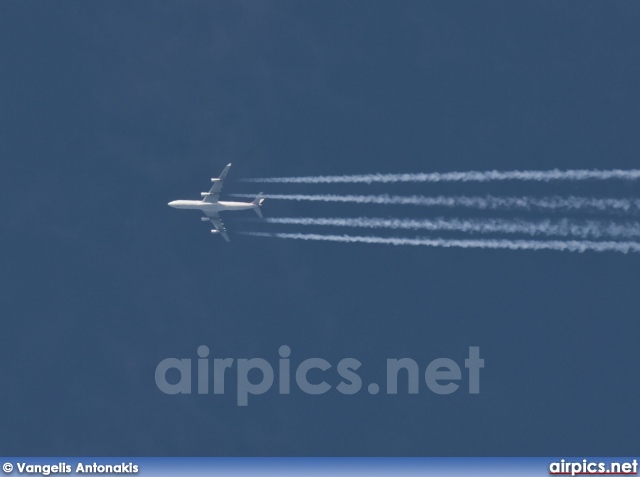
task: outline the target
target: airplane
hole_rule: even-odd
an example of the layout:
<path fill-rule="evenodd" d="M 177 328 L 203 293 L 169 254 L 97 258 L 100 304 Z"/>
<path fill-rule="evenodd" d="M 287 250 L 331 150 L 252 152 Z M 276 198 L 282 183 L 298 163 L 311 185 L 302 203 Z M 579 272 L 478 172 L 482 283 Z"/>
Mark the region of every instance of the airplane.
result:
<path fill-rule="evenodd" d="M 219 201 L 219 195 L 223 185 L 223 182 L 231 166 L 231 162 L 223 170 L 218 178 L 212 178 L 213 185 L 209 191 L 201 193 L 202 200 L 177 200 L 169 202 L 168 205 L 174 208 L 183 209 L 191 209 L 200 210 L 206 215 L 200 219 L 203 221 L 210 221 L 215 228 L 211 230 L 211 234 L 219 234 L 228 242 L 230 241 L 223 223 L 218 216 L 219 212 L 226 211 L 253 209 L 259 217 L 263 217 L 262 213 L 260 209 L 264 201 L 262 197 L 262 191 L 253 202 L 233 202 Z"/>

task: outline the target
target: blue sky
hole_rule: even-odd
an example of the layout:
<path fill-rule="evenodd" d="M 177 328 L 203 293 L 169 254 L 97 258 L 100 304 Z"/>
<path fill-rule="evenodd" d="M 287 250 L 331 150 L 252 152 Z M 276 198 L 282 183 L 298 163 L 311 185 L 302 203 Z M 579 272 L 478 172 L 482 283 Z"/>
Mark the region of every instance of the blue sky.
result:
<path fill-rule="evenodd" d="M 225 220 L 233 242 L 225 244 L 192 214 L 166 207 L 169 200 L 195 198 L 229 161 L 233 164 L 224 192 L 259 192 L 257 185 L 233 181 L 245 177 L 472 170 L 637 168 L 640 145 L 640 65 L 638 58 L 640 7 L 636 2 L 430 2 L 406 1 L 125 2 L 29 1 L 0 4 L 0 197 L 3 203 L 0 380 L 0 452 L 9 455 L 523 455 L 631 454 L 636 451 L 639 347 L 637 256 L 618 254 L 488 251 L 269 240 L 233 234 L 254 226 L 235 219 Z M 281 344 L 292 347 L 292 363 L 318 356 L 334 363 L 347 356 L 361 360 L 363 381 L 379 380 L 387 358 L 412 357 L 423 367 L 437 357 L 463 362 L 469 346 L 480 346 L 486 362 L 480 394 L 371 396 L 363 390 L 355 396 L 266 393 L 239 409 L 233 396 L 167 396 L 154 383 L 155 366 L 166 357 L 196 359 L 196 348 L 205 343 L 214 357 L 263 358 L 275 364 Z M 330 186 L 263 185 L 264 192 L 519 195 L 562 194 L 639 197 L 636 183 L 581 184 Z M 453 216 L 455 212 L 267 201 L 263 209 L 268 216 Z"/>

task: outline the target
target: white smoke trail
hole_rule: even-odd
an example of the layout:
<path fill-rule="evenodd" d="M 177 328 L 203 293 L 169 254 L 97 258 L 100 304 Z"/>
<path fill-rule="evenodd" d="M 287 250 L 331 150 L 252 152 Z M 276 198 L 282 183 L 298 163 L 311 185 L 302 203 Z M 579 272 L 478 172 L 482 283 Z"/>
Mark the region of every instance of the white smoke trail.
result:
<path fill-rule="evenodd" d="M 362 243 L 421 246 L 453 248 L 451 247 L 464 248 L 499 249 L 520 250 L 547 250 L 581 252 L 589 251 L 604 252 L 618 252 L 623 253 L 640 252 L 640 243 L 632 242 L 604 242 L 582 241 L 556 241 L 512 240 L 497 239 L 479 240 L 432 239 L 424 238 L 390 238 L 370 236 L 329 235 L 290 233 L 276 233 L 240 232 L 245 235 L 260 237 L 271 237 L 287 239 L 328 241 L 351 243 Z"/>
<path fill-rule="evenodd" d="M 538 235 L 587 238 L 599 238 L 606 237 L 630 239 L 635 238 L 640 238 L 640 223 L 620 223 L 600 221 L 551 220 L 529 221 L 514 219 L 448 219 L 444 218 L 424 219 L 388 219 L 359 217 L 361 218 L 268 218 L 264 219 L 267 223 L 291 225 L 352 227 L 367 228 L 386 228 L 398 230 L 420 230 L 477 233 L 499 233 L 522 234 L 534 236 Z"/>
<path fill-rule="evenodd" d="M 382 174 L 347 175 L 335 176 L 278 177 L 270 178 L 263 178 L 243 179 L 244 182 L 279 183 L 364 183 L 368 184 L 375 183 L 415 182 L 480 182 L 513 180 L 530 181 L 540 181 L 545 182 L 559 180 L 577 181 L 588 180 L 605 180 L 614 179 L 633 180 L 640 179 L 640 170 L 623 170 L 619 169 L 607 170 L 564 170 L 555 169 L 546 171 L 534 171 L 530 170 L 520 171 L 478 171 L 434 173 Z"/>
<path fill-rule="evenodd" d="M 264 198 L 269 199 L 351 203 L 397 205 L 409 205 L 439 207 L 457 207 L 490 210 L 533 210 L 537 209 L 546 210 L 574 210 L 585 209 L 603 212 L 612 211 L 627 212 L 640 211 L 640 199 L 593 198 L 570 196 L 565 197 L 555 196 L 537 198 L 533 197 L 503 197 L 487 196 L 483 197 L 465 196 L 415 196 L 365 195 L 314 195 L 292 194 L 263 194 Z M 255 194 L 230 194 L 236 197 L 255 197 Z"/>

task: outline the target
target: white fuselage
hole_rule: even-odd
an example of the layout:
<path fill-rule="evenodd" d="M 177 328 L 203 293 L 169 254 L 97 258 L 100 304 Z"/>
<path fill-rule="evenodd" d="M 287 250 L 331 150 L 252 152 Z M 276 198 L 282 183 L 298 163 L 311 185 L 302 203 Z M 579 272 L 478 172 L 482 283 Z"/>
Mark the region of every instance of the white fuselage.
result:
<path fill-rule="evenodd" d="M 176 200 L 168 203 L 169 206 L 179 209 L 190 209 L 214 212 L 218 212 L 228 210 L 242 210 L 251 209 L 255 207 L 253 203 L 241 202 L 233 202 L 221 201 L 212 203 L 198 200 Z"/>

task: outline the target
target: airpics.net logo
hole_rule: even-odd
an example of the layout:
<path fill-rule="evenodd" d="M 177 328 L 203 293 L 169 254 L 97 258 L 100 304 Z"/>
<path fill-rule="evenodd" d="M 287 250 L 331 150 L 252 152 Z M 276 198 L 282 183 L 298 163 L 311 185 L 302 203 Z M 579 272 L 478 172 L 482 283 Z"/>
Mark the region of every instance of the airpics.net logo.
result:
<path fill-rule="evenodd" d="M 163 393 L 171 395 L 196 393 L 202 395 L 209 395 L 211 386 L 214 395 L 223 395 L 228 392 L 229 384 L 234 383 L 238 406 L 248 406 L 250 396 L 266 394 L 277 382 L 277 392 L 281 395 L 289 395 L 294 384 L 301 392 L 311 395 L 321 395 L 334 390 L 343 395 L 355 395 L 363 389 L 363 379 L 357 372 L 363 363 L 354 358 L 343 358 L 334 366 L 329 361 L 317 357 L 305 359 L 298 363 L 291 363 L 291 348 L 285 344 L 278 349 L 279 359 L 276 367 L 263 358 L 238 359 L 210 357 L 210 350 L 205 344 L 197 348 L 196 364 L 192 358 L 166 358 L 157 365 L 155 372 L 156 385 Z M 395 395 L 399 393 L 399 382 L 407 386 L 400 393 L 418 394 L 425 384 L 430 392 L 440 395 L 454 394 L 463 385 L 468 384 L 468 394 L 480 394 L 480 371 L 486 363 L 480 356 L 480 348 L 472 345 L 468 350 L 468 356 L 462 365 L 450 358 L 438 358 L 431 361 L 422 369 L 416 361 L 410 358 L 386 359 L 386 394 Z M 376 382 L 367 384 L 367 392 L 373 396 L 382 390 Z M 334 381 L 337 375 L 341 382 L 333 386 L 325 380 Z"/>

